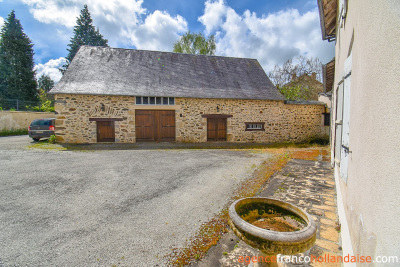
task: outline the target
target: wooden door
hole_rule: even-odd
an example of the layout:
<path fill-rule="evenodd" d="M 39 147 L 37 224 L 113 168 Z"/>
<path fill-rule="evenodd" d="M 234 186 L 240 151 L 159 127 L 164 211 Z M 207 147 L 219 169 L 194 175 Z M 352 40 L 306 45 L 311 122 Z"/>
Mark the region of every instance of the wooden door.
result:
<path fill-rule="evenodd" d="M 169 111 L 161 110 L 136 110 L 136 117 L 135 115 L 136 123 L 136 141 L 175 141 L 175 111 L 167 110 Z"/>
<path fill-rule="evenodd" d="M 207 141 L 226 141 L 227 123 L 227 119 L 225 118 L 208 118 L 207 121 Z"/>
<path fill-rule="evenodd" d="M 155 141 L 155 120 L 153 112 L 150 110 L 136 110 L 135 122 L 136 126 L 136 141 Z"/>
<path fill-rule="evenodd" d="M 155 113 L 159 114 L 155 117 L 159 120 L 156 124 L 160 127 L 158 127 L 157 140 L 160 141 L 175 141 L 175 111 L 159 111 Z"/>
<path fill-rule="evenodd" d="M 114 121 L 97 121 L 97 142 L 115 142 L 115 132 Z"/>

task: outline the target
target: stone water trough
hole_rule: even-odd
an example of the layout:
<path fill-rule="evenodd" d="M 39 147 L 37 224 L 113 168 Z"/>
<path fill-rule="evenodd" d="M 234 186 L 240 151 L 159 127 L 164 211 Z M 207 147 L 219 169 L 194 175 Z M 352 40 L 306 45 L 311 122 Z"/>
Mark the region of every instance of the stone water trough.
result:
<path fill-rule="evenodd" d="M 236 201 L 229 207 L 229 222 L 230 226 L 236 235 L 242 240 L 254 248 L 260 251 L 259 259 L 266 258 L 266 255 L 270 259 L 278 254 L 289 255 L 300 253 L 308 250 L 315 244 L 317 227 L 311 216 L 301 209 L 289 203 L 269 198 L 256 197 L 252 198 L 244 198 Z M 277 262 L 262 262 L 260 266 L 277 266 Z"/>

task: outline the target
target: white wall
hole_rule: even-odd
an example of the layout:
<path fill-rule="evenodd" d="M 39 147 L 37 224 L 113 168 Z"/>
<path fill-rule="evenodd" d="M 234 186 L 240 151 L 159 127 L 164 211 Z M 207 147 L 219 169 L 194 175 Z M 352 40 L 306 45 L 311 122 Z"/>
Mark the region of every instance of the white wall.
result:
<path fill-rule="evenodd" d="M 354 42 L 352 48 L 352 58 L 350 120 L 350 154 L 347 183 L 339 179 L 339 189 L 342 195 L 342 199 L 338 199 L 343 205 L 355 254 L 375 256 L 396 256 L 400 257 L 400 229 L 399 225 L 400 215 L 400 0 L 350 0 L 345 25 L 337 27 L 335 83 L 335 90 L 344 72 L 344 63 L 350 51 L 351 41 L 354 31 Z M 335 174 L 339 174 L 337 163 Z M 341 217 L 342 224 L 346 224 Z"/>
<path fill-rule="evenodd" d="M 40 112 L 18 111 L 0 111 L 0 130 L 21 129 L 27 129 L 30 124 L 34 119 L 47 118 L 54 118 L 56 113 L 52 112 Z"/>

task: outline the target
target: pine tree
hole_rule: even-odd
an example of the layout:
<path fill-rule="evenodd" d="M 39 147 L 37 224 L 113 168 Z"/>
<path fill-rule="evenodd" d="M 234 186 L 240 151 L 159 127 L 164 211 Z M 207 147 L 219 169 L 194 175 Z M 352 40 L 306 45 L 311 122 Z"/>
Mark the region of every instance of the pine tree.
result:
<path fill-rule="evenodd" d="M 80 15 L 77 19 L 77 23 L 74 27 L 74 36 L 70 40 L 70 44 L 67 45 L 70 47 L 68 50 L 67 62 L 60 70 L 63 74 L 67 68 L 77 52 L 82 45 L 103 46 L 108 46 L 108 40 L 103 38 L 103 37 L 100 33 L 98 28 L 96 29 L 92 23 L 93 21 L 89 12 L 87 4 L 83 6 L 85 7 L 81 11 Z"/>
<path fill-rule="evenodd" d="M 28 101 L 37 101 L 37 83 L 35 78 L 34 63 L 33 58 L 34 52 L 32 43 L 28 36 L 24 33 L 23 28 L 19 20 L 15 16 L 14 9 L 9 15 L 5 22 L 0 34 L 0 98 L 11 99 L 16 99 Z"/>

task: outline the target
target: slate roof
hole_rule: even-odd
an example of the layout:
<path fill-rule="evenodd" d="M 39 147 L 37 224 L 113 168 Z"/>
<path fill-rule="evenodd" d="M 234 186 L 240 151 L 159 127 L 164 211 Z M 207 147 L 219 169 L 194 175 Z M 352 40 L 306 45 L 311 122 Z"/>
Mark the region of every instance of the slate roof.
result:
<path fill-rule="evenodd" d="M 50 93 L 110 95 L 152 96 L 200 98 L 256 99 L 285 100 L 271 82 L 256 59 L 237 58 L 227 57 L 184 54 L 165 52 L 86 46 L 82 46 L 76 55 L 62 78 Z"/>

